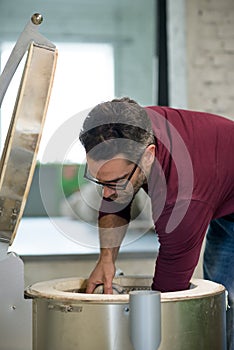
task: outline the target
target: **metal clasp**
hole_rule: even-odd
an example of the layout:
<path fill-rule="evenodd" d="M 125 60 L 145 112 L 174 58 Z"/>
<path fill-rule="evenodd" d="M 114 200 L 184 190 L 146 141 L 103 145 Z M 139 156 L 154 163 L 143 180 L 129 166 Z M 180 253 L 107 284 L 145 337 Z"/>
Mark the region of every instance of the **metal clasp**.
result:
<path fill-rule="evenodd" d="M 83 311 L 83 307 L 81 306 L 72 305 L 68 304 L 67 305 L 65 304 L 57 305 L 59 304 L 49 304 L 48 307 L 49 310 L 51 310 L 63 312 L 67 313 L 68 312 L 79 312 L 79 313 Z"/>

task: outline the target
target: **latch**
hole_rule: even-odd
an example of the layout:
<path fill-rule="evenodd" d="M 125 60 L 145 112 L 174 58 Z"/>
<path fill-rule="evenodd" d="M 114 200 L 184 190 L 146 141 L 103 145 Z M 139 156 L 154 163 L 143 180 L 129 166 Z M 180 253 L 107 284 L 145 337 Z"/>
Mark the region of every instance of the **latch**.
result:
<path fill-rule="evenodd" d="M 21 203 L 20 201 L 15 201 L 15 205 L 13 209 L 12 210 L 11 218 L 10 219 L 10 229 L 11 231 L 14 227 L 19 214 Z"/>

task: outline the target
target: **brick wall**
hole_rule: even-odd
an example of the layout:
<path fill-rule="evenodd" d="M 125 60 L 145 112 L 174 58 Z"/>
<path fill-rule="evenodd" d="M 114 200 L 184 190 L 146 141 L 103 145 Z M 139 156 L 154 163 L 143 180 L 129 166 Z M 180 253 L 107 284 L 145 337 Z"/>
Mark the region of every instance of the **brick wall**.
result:
<path fill-rule="evenodd" d="M 227 116 L 234 119 L 234 0 L 186 0 L 186 20 L 187 64 L 188 107 L 190 109 L 202 110 Z"/>

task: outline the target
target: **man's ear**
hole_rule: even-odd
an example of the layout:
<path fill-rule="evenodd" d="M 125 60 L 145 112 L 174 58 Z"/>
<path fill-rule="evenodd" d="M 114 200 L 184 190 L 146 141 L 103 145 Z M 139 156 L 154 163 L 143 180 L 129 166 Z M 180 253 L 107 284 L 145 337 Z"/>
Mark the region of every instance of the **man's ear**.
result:
<path fill-rule="evenodd" d="M 146 149 L 143 156 L 143 163 L 147 166 L 151 166 L 154 161 L 155 157 L 155 146 L 154 144 L 150 144 Z"/>

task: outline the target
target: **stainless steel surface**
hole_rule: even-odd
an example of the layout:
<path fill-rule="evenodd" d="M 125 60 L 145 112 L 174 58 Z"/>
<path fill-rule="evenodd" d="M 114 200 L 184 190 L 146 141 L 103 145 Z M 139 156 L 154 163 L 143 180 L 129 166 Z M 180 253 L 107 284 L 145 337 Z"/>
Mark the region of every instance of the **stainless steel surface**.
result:
<path fill-rule="evenodd" d="M 56 63 L 57 53 L 55 49 L 51 47 L 45 47 L 43 41 L 43 45 L 32 43 L 29 48 L 27 58 L 13 114 L 5 143 L 0 165 L 0 241 L 4 241 L 10 244 L 13 242 L 25 205 L 36 163 L 36 158 L 50 96 Z"/>
<path fill-rule="evenodd" d="M 86 279 L 71 278 L 39 283 L 28 288 L 26 294 L 33 299 L 34 316 L 33 327 L 33 350 L 47 350 L 51 349 L 62 350 L 94 350 L 98 349 L 107 350 L 133 350 L 129 332 L 129 295 L 125 294 L 117 295 L 98 295 L 77 293 L 84 290 L 86 283 Z M 193 289 L 186 291 L 161 294 L 162 330 L 162 339 L 159 350 L 199 350 L 203 349 L 226 350 L 225 319 L 226 308 L 225 299 L 225 288 L 215 283 L 201 280 L 193 280 Z M 128 288 L 149 289 L 151 278 L 135 277 L 119 277 L 113 282 Z"/>
<path fill-rule="evenodd" d="M 129 297 L 129 301 L 130 315 L 129 319 L 130 329 L 130 336 L 131 342 L 135 350 L 147 350 L 158 349 L 161 342 L 161 299 L 160 292 L 154 291 L 131 291 Z"/>
<path fill-rule="evenodd" d="M 69 305 L 70 309 L 59 309 L 60 304 L 52 301 L 48 304 L 45 300 L 39 300 L 34 305 L 34 311 L 37 315 L 34 319 L 33 349 L 44 349 L 42 350 L 52 349 L 61 350 L 59 349 L 70 350 L 74 349 L 78 350 L 105 349 L 125 350 L 129 349 L 129 339 L 125 335 L 128 328 L 128 317 L 129 311 L 125 304 L 106 304 L 101 305 L 95 304 L 78 305 L 74 304 Z"/>
<path fill-rule="evenodd" d="M 162 328 L 163 332 L 162 337 L 163 340 L 159 349 L 160 350 L 174 349 L 177 350 L 206 350 L 210 349 L 215 350 L 226 350 L 226 313 L 225 292 L 218 294 L 212 294 L 208 297 L 200 298 L 188 299 L 181 302 L 177 301 L 168 302 L 162 305 L 163 310 L 162 315 Z"/>
<path fill-rule="evenodd" d="M 24 268 L 22 260 L 14 254 L 12 253 L 0 261 L 0 350 L 31 350 L 32 346 L 32 299 L 25 300 L 23 295 L 24 283 Z"/>
<path fill-rule="evenodd" d="M 8 249 L 9 247 L 7 242 L 4 242 L 0 241 L 0 263 L 2 259 L 3 261 L 7 256 Z"/>

